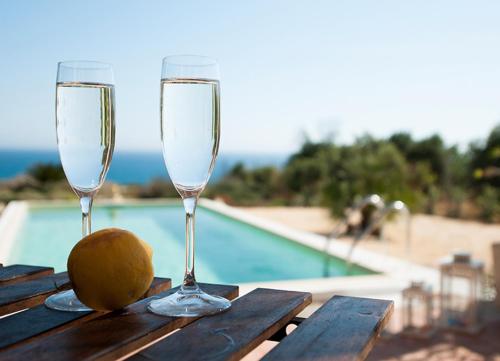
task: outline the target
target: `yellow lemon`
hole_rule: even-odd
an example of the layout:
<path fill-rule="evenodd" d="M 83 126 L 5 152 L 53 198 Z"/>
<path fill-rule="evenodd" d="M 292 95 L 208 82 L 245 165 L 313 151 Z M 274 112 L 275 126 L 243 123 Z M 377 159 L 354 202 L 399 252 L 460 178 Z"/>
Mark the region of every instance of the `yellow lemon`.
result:
<path fill-rule="evenodd" d="M 152 250 L 150 246 L 131 232 L 115 228 L 110 228 L 98 231 L 85 237 L 75 245 L 70 254 L 67 265 L 68 274 L 78 298 L 86 305 L 96 310 L 113 310 L 120 309 L 134 302 L 144 295 L 150 286 L 153 279 Z"/>

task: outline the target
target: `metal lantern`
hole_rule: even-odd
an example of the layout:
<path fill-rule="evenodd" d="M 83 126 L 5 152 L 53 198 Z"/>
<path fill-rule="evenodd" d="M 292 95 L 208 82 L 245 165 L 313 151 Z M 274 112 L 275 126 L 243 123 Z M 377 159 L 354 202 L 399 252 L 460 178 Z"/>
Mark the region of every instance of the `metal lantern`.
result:
<path fill-rule="evenodd" d="M 446 328 L 469 333 L 475 333 L 480 330 L 480 326 L 478 310 L 478 305 L 482 291 L 484 274 L 484 269 L 483 262 L 472 260 L 469 253 L 455 253 L 452 257 L 442 262 L 440 266 L 441 276 L 441 293 L 440 295 L 441 325 Z"/>
<path fill-rule="evenodd" d="M 402 291 L 403 311 L 403 329 L 402 331 L 404 335 L 422 338 L 430 337 L 433 332 L 433 321 L 432 317 L 433 307 L 433 295 L 431 286 L 427 286 L 422 282 L 412 282 L 408 288 L 406 288 Z"/>

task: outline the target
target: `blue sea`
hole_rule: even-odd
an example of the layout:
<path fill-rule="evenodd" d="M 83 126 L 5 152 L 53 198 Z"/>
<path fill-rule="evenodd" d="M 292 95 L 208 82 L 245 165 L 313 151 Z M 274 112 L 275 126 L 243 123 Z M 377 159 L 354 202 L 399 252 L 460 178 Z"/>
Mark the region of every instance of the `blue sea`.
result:
<path fill-rule="evenodd" d="M 113 156 L 112 162 L 108 173 L 107 180 L 117 183 L 124 184 L 144 184 L 155 178 L 168 178 L 168 177 L 161 152 L 156 153 L 136 152 L 121 152 L 117 151 Z M 37 163 L 51 163 L 56 164 L 60 163 L 58 152 L 55 150 L 0 150 L 0 180 L 8 179 L 23 174 L 32 166 Z M 250 169 L 263 166 L 271 166 L 282 167 L 288 158 L 288 155 L 272 154 L 248 154 L 222 153 L 218 158 L 210 181 L 216 181 L 220 179 L 232 169 L 236 164 L 240 162 Z"/>

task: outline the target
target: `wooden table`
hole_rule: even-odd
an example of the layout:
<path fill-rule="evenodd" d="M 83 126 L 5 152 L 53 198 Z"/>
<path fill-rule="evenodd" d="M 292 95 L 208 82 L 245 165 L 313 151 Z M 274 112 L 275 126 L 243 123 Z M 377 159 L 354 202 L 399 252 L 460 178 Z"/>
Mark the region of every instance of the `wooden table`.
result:
<path fill-rule="evenodd" d="M 238 360 L 266 340 L 280 341 L 263 359 L 268 360 L 362 360 L 367 356 L 380 332 L 388 321 L 393 308 L 391 301 L 349 297 L 334 296 L 306 320 L 296 317 L 312 301 L 310 293 L 259 288 L 239 298 L 237 286 L 228 285 L 200 284 L 205 291 L 234 300 L 230 311 L 213 316 L 200 318 L 178 318 L 158 316 L 147 311 L 146 306 L 151 299 L 172 293 L 170 278 L 155 278 L 145 298 L 120 311 L 110 312 L 64 312 L 48 309 L 42 304 L 45 298 L 59 290 L 71 288 L 66 272 L 53 274 L 53 268 L 19 265 L 0 267 L 0 350 L 0 360 L 112 360 L 128 358 L 135 360 Z M 286 327 L 292 323 L 299 326 L 287 336 Z"/>

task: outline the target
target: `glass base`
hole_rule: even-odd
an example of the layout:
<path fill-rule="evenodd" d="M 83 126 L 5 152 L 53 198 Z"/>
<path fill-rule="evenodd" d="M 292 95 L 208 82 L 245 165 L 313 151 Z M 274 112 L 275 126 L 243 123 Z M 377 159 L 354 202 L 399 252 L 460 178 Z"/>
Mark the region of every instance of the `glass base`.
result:
<path fill-rule="evenodd" d="M 94 311 L 82 303 L 77 297 L 73 290 L 69 290 L 67 291 L 63 291 L 56 294 L 52 295 L 45 300 L 45 306 L 51 309 L 62 311 L 75 312 Z"/>
<path fill-rule="evenodd" d="M 231 306 L 231 302 L 223 297 L 210 295 L 204 292 L 198 287 L 192 289 L 182 288 L 175 293 L 163 298 L 157 299 L 150 302 L 147 309 L 151 312 L 159 315 L 177 317 L 199 317 L 219 313 L 228 310 Z"/>

